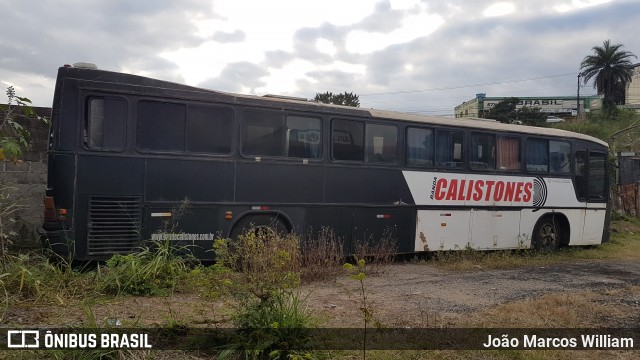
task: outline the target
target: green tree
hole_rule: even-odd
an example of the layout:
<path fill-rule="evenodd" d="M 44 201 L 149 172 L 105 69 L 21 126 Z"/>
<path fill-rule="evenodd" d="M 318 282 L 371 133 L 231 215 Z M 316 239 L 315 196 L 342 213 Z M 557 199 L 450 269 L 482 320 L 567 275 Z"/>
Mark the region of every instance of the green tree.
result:
<path fill-rule="evenodd" d="M 607 112 L 615 108 L 616 100 L 616 93 L 620 93 L 619 89 L 624 87 L 631 81 L 633 73 L 633 67 L 632 58 L 638 58 L 632 52 L 628 51 L 622 50 L 623 44 L 611 44 L 610 40 L 605 40 L 602 46 L 593 46 L 593 55 L 589 55 L 584 58 L 580 67 L 583 78 L 584 84 L 587 84 L 591 79 L 595 79 L 593 85 L 599 95 L 604 95 L 604 102 L 603 106 Z"/>
<path fill-rule="evenodd" d="M 516 121 L 524 125 L 541 126 L 545 126 L 546 122 L 547 114 L 543 113 L 540 108 L 534 107 L 524 106 L 517 110 L 515 116 Z"/>
<path fill-rule="evenodd" d="M 338 94 L 334 94 L 331 92 L 326 92 L 324 93 L 315 93 L 314 101 L 328 104 L 341 105 L 356 107 L 360 107 L 359 96 L 351 92 L 346 92 Z"/>
<path fill-rule="evenodd" d="M 534 107 L 524 106 L 517 110 L 517 105 L 520 99 L 513 97 L 502 100 L 495 105 L 486 113 L 485 118 L 494 119 L 504 123 L 515 123 L 527 125 L 541 126 L 545 125 L 546 114 L 540 111 L 540 108 Z"/>
<path fill-rule="evenodd" d="M 502 100 L 497 103 L 485 114 L 485 118 L 494 119 L 500 122 L 505 123 L 510 123 L 514 121 L 516 112 L 516 106 L 520 99 L 513 97 Z"/>
<path fill-rule="evenodd" d="M 7 104 L 0 105 L 0 160 L 8 160 L 19 161 L 25 151 L 29 149 L 30 132 L 19 123 L 19 118 L 34 118 L 43 121 L 48 120 L 38 115 L 31 106 L 31 101 L 27 98 L 17 96 L 13 87 L 9 86 L 6 91 L 6 94 L 8 99 Z"/>

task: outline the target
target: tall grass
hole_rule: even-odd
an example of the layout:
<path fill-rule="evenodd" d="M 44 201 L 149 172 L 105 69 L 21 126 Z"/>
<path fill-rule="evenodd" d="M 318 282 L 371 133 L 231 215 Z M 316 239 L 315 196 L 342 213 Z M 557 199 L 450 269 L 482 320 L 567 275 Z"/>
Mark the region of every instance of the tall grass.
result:
<path fill-rule="evenodd" d="M 292 234 L 282 235 L 272 231 L 252 229 L 233 239 L 217 239 L 215 243 L 217 266 L 222 273 L 228 276 L 224 284 L 235 301 L 233 305 L 235 310 L 233 321 L 238 328 L 238 336 L 229 342 L 217 356 L 222 359 L 234 356 L 238 356 L 250 359 L 284 359 L 297 356 L 299 350 L 309 346 L 312 340 L 307 330 L 317 322 L 307 307 L 307 298 L 299 294 L 301 253 L 299 238 Z"/>
<path fill-rule="evenodd" d="M 99 268 L 100 273 L 97 287 L 99 291 L 110 294 L 151 295 L 160 294 L 173 290 L 180 275 L 187 271 L 187 259 L 183 256 L 184 248 L 174 246 L 168 241 L 154 241 L 151 246 L 143 247 L 137 252 L 126 255 L 115 255 L 106 262 L 106 267 Z"/>

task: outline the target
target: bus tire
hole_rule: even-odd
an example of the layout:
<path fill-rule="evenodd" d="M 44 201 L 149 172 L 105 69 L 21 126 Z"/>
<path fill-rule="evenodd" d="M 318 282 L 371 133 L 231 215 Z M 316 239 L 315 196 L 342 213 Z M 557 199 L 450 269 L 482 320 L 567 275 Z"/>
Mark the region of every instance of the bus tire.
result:
<path fill-rule="evenodd" d="M 562 236 L 564 233 L 559 221 L 556 221 L 553 216 L 543 216 L 538 222 L 534 228 L 533 232 L 532 245 L 535 250 L 546 252 L 554 251 L 558 249 L 563 242 Z"/>
<path fill-rule="evenodd" d="M 256 232 L 265 231 L 271 231 L 281 235 L 290 233 L 289 229 L 283 221 L 277 215 L 248 215 L 236 223 L 230 233 L 230 238 L 233 239 L 246 232 L 252 230 Z"/>

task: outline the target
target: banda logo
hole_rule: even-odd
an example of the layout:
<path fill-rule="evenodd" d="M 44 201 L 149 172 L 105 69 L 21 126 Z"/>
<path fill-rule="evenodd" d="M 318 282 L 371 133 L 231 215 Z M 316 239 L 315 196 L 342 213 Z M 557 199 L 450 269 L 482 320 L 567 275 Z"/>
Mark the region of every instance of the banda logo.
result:
<path fill-rule="evenodd" d="M 450 179 L 434 177 L 431 192 L 431 199 L 438 201 L 465 201 L 486 202 L 490 201 L 503 202 L 519 202 L 530 203 L 534 195 L 534 185 L 535 181 L 515 181 L 493 180 L 480 180 Z M 544 201 L 546 201 L 546 185 L 544 185 Z"/>

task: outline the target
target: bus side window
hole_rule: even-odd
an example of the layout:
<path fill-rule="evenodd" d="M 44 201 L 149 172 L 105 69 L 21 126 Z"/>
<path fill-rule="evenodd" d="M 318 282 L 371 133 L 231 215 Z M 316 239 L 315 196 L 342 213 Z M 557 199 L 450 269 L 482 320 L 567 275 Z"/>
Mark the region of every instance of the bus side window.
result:
<path fill-rule="evenodd" d="M 569 174 L 571 169 L 570 162 L 571 147 L 568 142 L 560 141 L 549 141 L 549 147 L 550 155 L 549 157 L 550 173 L 555 174 Z"/>
<path fill-rule="evenodd" d="M 494 135 L 486 134 L 479 134 L 475 133 L 471 135 L 471 151 L 470 168 L 480 170 L 489 170 L 495 168 L 495 139 Z"/>
<path fill-rule="evenodd" d="M 124 99 L 116 98 L 94 97 L 89 99 L 88 104 L 88 109 L 83 134 L 83 140 L 86 146 L 94 150 L 123 150 L 126 140 L 127 103 Z"/>
<path fill-rule="evenodd" d="M 366 162 L 396 163 L 397 143 L 397 127 L 392 125 L 370 124 L 366 124 Z"/>
<path fill-rule="evenodd" d="M 286 133 L 285 128 L 285 120 L 281 113 L 260 111 L 244 111 L 242 127 L 242 154 L 247 155 L 284 156 L 284 141 Z"/>
<path fill-rule="evenodd" d="M 435 142 L 434 137 L 434 133 L 432 129 L 408 127 L 407 130 L 406 153 L 407 165 L 425 167 L 432 167 L 434 159 L 434 146 Z"/>
<path fill-rule="evenodd" d="M 147 100 L 138 102 L 138 109 L 136 143 L 138 148 L 146 150 L 167 151 L 174 151 L 183 152 L 185 149 L 185 136 L 186 104 L 170 103 Z"/>
<path fill-rule="evenodd" d="M 516 171 L 520 170 L 521 159 L 520 152 L 520 138 L 499 136 L 497 139 L 497 146 L 496 144 L 497 151 L 496 158 L 498 170 L 505 171 Z"/>
<path fill-rule="evenodd" d="M 333 120 L 332 141 L 332 155 L 334 160 L 364 161 L 364 124 L 358 121 L 340 120 Z"/>
<path fill-rule="evenodd" d="M 286 156 L 289 157 L 311 159 L 317 159 L 321 157 L 321 141 L 322 137 L 321 128 L 321 120 L 318 118 L 294 116 L 287 116 L 287 143 Z"/>
<path fill-rule="evenodd" d="M 531 139 L 527 139 L 526 167 L 527 171 L 534 172 L 542 172 L 547 173 L 549 166 L 549 156 L 548 145 L 547 140 L 539 139 Z"/>
<path fill-rule="evenodd" d="M 231 110 L 227 108 L 208 106 L 192 105 L 188 107 L 186 150 L 189 152 L 211 154 L 230 154 L 231 150 L 233 135 L 233 115 Z"/>
<path fill-rule="evenodd" d="M 435 153 L 437 166 L 448 168 L 462 168 L 463 164 L 463 156 L 462 158 L 463 150 L 463 133 L 459 131 L 437 130 L 436 133 L 436 148 Z"/>

